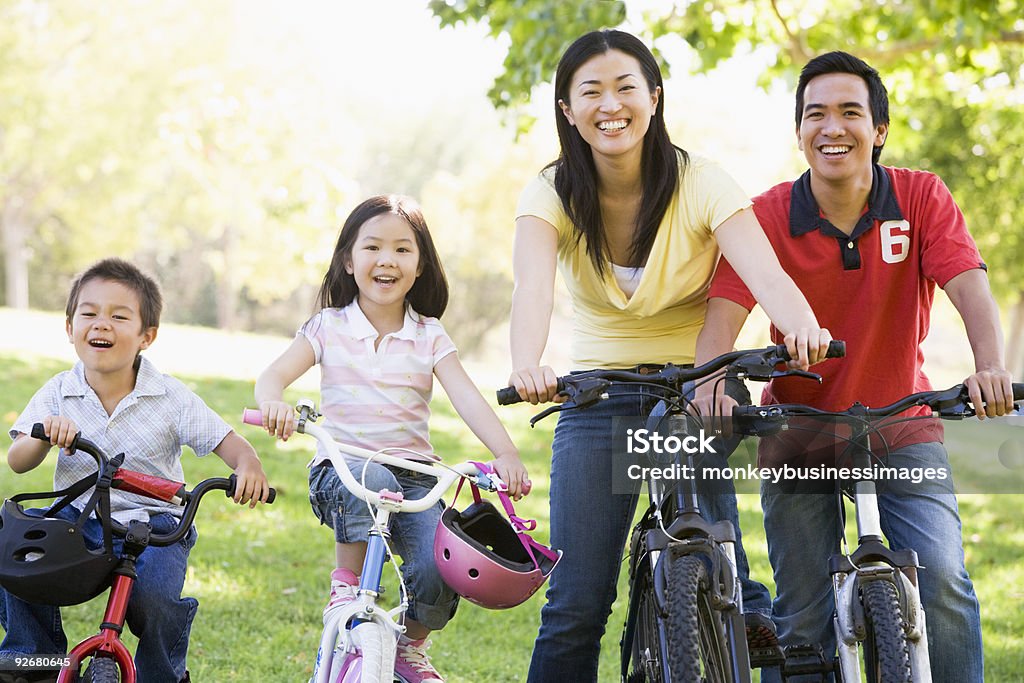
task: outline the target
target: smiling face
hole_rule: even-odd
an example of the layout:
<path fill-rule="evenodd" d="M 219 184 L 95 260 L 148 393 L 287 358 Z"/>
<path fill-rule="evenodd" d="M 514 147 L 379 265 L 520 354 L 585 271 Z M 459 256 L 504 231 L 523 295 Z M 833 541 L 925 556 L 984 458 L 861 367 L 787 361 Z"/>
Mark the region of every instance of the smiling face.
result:
<path fill-rule="evenodd" d="M 867 177 L 869 184 L 872 171 L 872 155 L 874 148 L 884 143 L 888 128 L 886 124 L 874 125 L 870 109 L 868 86 L 861 77 L 847 73 L 830 73 L 810 79 L 804 92 L 804 105 L 797 131 L 798 145 L 803 152 L 814 174 L 826 181 L 836 182 Z"/>
<path fill-rule="evenodd" d="M 420 273 L 420 258 L 419 249 L 413 229 L 405 219 L 393 213 L 385 213 L 370 219 L 361 226 L 345 266 L 346 272 L 353 276 L 359 291 L 358 302 L 363 311 L 372 323 L 377 314 L 383 314 L 392 319 L 397 315 L 399 320 L 404 316 L 405 298 Z"/>
<path fill-rule="evenodd" d="M 81 285 L 76 306 L 65 326 L 70 340 L 83 363 L 90 381 L 99 377 L 112 378 L 123 373 L 134 378 L 134 364 L 139 352 L 149 347 L 156 338 L 157 327 L 143 328 L 138 295 L 134 290 L 118 282 L 101 279 L 92 279 Z"/>
<path fill-rule="evenodd" d="M 602 156 L 614 157 L 629 153 L 641 154 L 643 140 L 656 110 L 661 88 L 650 89 L 637 59 L 621 50 L 612 49 L 595 56 L 583 63 L 572 77 L 567 99 L 560 100 L 559 105 L 564 116 L 590 146 L 595 158 Z"/>

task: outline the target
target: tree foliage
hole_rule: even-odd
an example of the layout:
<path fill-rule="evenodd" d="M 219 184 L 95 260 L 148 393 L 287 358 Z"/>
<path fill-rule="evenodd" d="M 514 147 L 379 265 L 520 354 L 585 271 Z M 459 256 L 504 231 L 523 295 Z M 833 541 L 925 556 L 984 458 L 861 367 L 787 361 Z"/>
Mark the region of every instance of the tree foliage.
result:
<path fill-rule="evenodd" d="M 941 176 L 958 200 L 987 261 L 994 289 L 1003 301 L 1021 300 L 1020 264 L 1024 262 L 1024 224 L 1017 219 L 1024 188 L 1024 19 L 1018 0 L 933 0 L 927 3 L 904 0 L 677 0 L 660 10 L 629 18 L 656 51 L 660 40 L 678 36 L 688 44 L 692 69 L 708 73 L 733 56 L 754 51 L 769 55 L 769 65 L 759 79 L 765 87 L 779 78 L 794 84 L 800 69 L 814 55 L 837 49 L 856 54 L 880 70 L 890 92 L 891 130 L 883 162 L 928 169 Z M 527 101 L 534 86 L 552 79 L 557 60 L 568 43 L 586 31 L 621 26 L 632 3 L 583 0 L 431 0 L 431 8 L 444 26 L 465 21 L 486 22 L 493 34 L 508 36 L 509 48 L 504 70 L 490 94 L 497 107 L 514 107 Z"/>

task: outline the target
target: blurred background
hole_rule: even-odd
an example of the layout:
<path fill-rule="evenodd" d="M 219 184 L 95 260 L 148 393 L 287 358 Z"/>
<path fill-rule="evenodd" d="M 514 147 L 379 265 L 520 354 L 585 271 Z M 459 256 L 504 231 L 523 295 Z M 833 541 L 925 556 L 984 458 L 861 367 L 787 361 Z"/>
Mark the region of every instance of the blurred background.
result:
<path fill-rule="evenodd" d="M 1024 23 L 1018 2 L 941 0 L 931 3 L 817 2 L 461 0 L 283 1 L 0 0 L 0 299 L 6 348 L 39 349 L 20 310 L 62 310 L 70 278 L 91 261 L 110 254 L 127 257 L 157 273 L 168 295 L 165 323 L 288 336 L 309 314 L 341 223 L 354 205 L 370 194 L 399 191 L 420 199 L 449 273 L 453 300 L 444 321 L 466 358 L 507 373 L 505 327 L 511 293 L 511 246 L 515 201 L 527 180 L 557 154 L 550 81 L 563 46 L 585 30 L 620 25 L 643 36 L 665 63 L 667 116 L 674 142 L 723 163 L 751 195 L 804 169 L 793 135 L 792 95 L 796 72 L 808 57 L 829 49 L 848 49 L 880 68 L 891 93 L 893 126 L 882 162 L 932 170 L 942 176 L 960 203 L 985 257 L 1006 319 L 1011 367 L 1019 377 L 1021 366 L 1023 224 L 1016 219 L 1024 185 L 1024 91 L 1020 83 Z M 961 343 L 962 331 L 940 309 L 932 348 Z M 560 311 L 548 360 L 565 367 L 561 330 L 570 311 Z M 937 361 L 962 364 L 964 346 L 956 346 Z M 763 318 L 748 324 L 749 335 L 764 338 Z"/>

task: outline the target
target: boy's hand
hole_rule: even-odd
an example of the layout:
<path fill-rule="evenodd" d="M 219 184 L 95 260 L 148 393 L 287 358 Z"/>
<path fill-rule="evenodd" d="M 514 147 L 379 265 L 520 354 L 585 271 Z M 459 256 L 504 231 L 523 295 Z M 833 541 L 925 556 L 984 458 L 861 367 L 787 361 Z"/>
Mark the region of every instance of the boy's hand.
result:
<path fill-rule="evenodd" d="M 49 437 L 51 445 L 57 446 L 65 449 L 69 448 L 77 435 L 79 430 L 75 422 L 69 418 L 60 415 L 45 417 L 42 422 L 46 435 Z"/>
<path fill-rule="evenodd" d="M 832 336 L 827 328 L 802 328 L 785 336 L 784 341 L 792 359 L 786 365 L 791 369 L 797 369 L 806 371 L 809 367 L 825 359 Z"/>
<path fill-rule="evenodd" d="M 270 435 L 286 441 L 295 432 L 296 422 L 294 407 L 282 401 L 264 401 L 260 406 L 264 427 Z"/>
<path fill-rule="evenodd" d="M 266 475 L 259 460 L 246 458 L 233 470 L 236 477 L 236 485 L 233 499 L 235 503 L 242 505 L 249 503 L 250 508 L 254 508 L 258 502 L 265 503 L 269 494 L 270 488 Z"/>
<path fill-rule="evenodd" d="M 532 485 L 525 466 L 517 454 L 508 454 L 495 459 L 492 464 L 496 473 L 508 485 L 508 494 L 515 500 L 519 500 L 530 492 Z"/>

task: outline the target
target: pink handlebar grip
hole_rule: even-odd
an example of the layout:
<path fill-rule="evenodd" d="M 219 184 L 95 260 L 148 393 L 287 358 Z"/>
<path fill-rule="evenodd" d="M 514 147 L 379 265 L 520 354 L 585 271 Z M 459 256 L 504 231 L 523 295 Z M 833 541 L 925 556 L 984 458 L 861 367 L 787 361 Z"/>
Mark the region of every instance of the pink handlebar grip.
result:
<path fill-rule="evenodd" d="M 257 409 L 249 409 L 247 408 L 243 410 L 242 419 L 244 423 L 257 426 L 262 426 L 262 412 Z"/>

